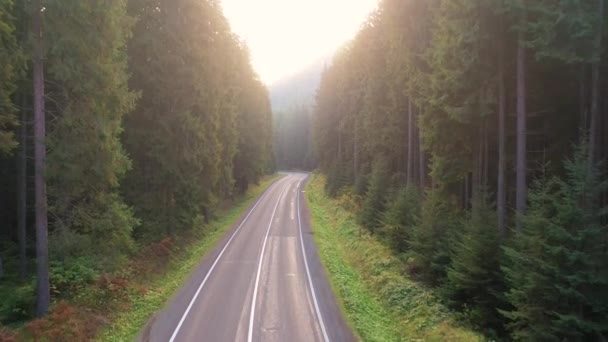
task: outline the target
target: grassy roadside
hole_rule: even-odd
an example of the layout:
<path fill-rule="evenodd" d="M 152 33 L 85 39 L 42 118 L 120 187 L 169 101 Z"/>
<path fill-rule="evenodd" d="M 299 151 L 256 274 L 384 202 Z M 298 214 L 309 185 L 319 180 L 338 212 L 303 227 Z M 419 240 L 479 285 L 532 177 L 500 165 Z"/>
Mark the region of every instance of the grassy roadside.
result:
<path fill-rule="evenodd" d="M 220 214 L 218 219 L 212 222 L 205 228 L 206 232 L 201 238 L 194 241 L 184 248 L 172 261 L 166 271 L 156 276 L 147 286 L 147 292 L 131 295 L 129 299 L 131 304 L 127 310 L 118 313 L 111 317 L 111 322 L 95 340 L 100 341 L 129 341 L 135 338 L 149 318 L 169 300 L 173 294 L 189 277 L 204 256 L 209 253 L 222 237 L 234 224 L 243 213 L 253 202 L 272 182 L 281 177 L 279 174 L 265 179 L 258 185 L 249 189 L 245 195 L 238 199 L 232 207 Z"/>
<path fill-rule="evenodd" d="M 314 234 L 321 258 L 326 269 L 335 292 L 341 302 L 344 313 L 355 332 L 362 341 L 482 341 L 482 337 L 473 332 L 458 326 L 448 310 L 442 306 L 432 293 L 403 275 L 404 265 L 388 248 L 374 237 L 364 233 L 359 237 L 359 228 L 353 215 L 340 205 L 340 201 L 327 197 L 324 190 L 325 180 L 323 176 L 315 175 L 306 188 L 306 196 L 311 211 Z"/>

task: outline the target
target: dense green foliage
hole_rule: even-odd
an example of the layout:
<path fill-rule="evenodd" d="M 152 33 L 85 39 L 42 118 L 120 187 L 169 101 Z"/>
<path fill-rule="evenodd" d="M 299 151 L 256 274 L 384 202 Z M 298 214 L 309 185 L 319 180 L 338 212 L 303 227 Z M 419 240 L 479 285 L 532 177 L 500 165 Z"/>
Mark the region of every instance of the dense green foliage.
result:
<path fill-rule="evenodd" d="M 460 325 L 456 315 L 448 310 L 438 296 L 424 286 L 403 276 L 406 266 L 405 262 L 393 254 L 378 235 L 362 232 L 351 206 L 354 198 L 346 194 L 337 198 L 330 198 L 324 191 L 325 176 L 315 174 L 306 189 L 306 196 L 311 212 L 311 223 L 321 259 L 327 271 L 332 287 L 340 301 L 342 311 L 361 341 L 455 341 L 471 342 L 484 340 L 481 335 Z"/>
<path fill-rule="evenodd" d="M 316 162 L 327 177 L 326 191 L 332 196 L 353 193 L 361 221 L 370 231 L 379 233 L 389 245 L 406 260 L 411 275 L 435 287 L 449 305 L 463 314 L 471 324 L 493 337 L 527 340 L 603 340 L 608 336 L 605 307 L 608 237 L 604 208 L 608 202 L 607 193 L 602 181 L 607 171 L 600 167 L 607 156 L 608 122 L 602 95 L 605 88 L 605 19 L 604 0 L 583 1 L 449 0 L 382 0 L 353 41 L 338 52 L 329 68 L 324 72 L 316 99 L 313 130 Z M 380 182 L 375 165 L 381 158 L 386 165 L 381 169 L 386 183 Z M 528 189 L 527 184 L 541 184 Z M 583 150 L 573 146 L 590 146 Z"/>
<path fill-rule="evenodd" d="M 38 2 L 0 0 L 0 9 L 0 193 L 0 308 L 0 320 L 6 323 L 31 316 L 35 294 L 30 266 L 34 261 L 34 188 L 30 178 L 34 174 L 32 120 L 32 75 L 35 43 L 40 37 L 45 83 L 46 147 L 47 153 L 45 178 L 48 189 L 48 220 L 51 292 L 54 300 L 69 298 L 79 289 L 124 266 L 130 257 L 155 241 L 196 228 L 204 228 L 221 203 L 243 193 L 272 169 L 272 121 L 268 92 L 250 65 L 247 47 L 232 33 L 217 1 L 179 0 L 42 1 Z M 34 33 L 32 19 L 38 12 L 42 18 L 42 35 Z M 9 301 L 4 299 L 13 289 L 16 295 Z M 20 168 L 22 157 L 28 164 Z M 21 216 L 19 207 L 27 208 Z"/>
<path fill-rule="evenodd" d="M 5 154 L 11 152 L 16 145 L 13 128 L 16 123 L 16 119 L 14 115 L 14 106 L 11 100 L 11 96 L 15 90 L 16 62 L 15 58 L 17 50 L 13 12 L 13 0 L 2 0 L 0 3 L 0 153 Z"/>
<path fill-rule="evenodd" d="M 608 315 L 607 289 L 608 285 L 608 275 L 606 249 L 606 227 L 601 223 L 606 214 L 605 208 L 599 209 L 597 202 L 598 195 L 607 190 L 608 182 L 601 179 L 597 168 L 587 169 L 586 149 L 579 149 L 572 160 L 565 161 L 566 174 L 563 179 L 553 177 L 541 178 L 530 193 L 530 209 L 523 219 L 526 229 L 514 236 L 513 245 L 506 248 L 506 263 L 504 270 L 509 287 L 506 297 L 514 308 L 503 312 L 515 333 L 514 337 L 519 340 L 547 340 L 560 335 L 569 340 L 588 339 L 606 335 L 608 331 L 605 320 Z"/>

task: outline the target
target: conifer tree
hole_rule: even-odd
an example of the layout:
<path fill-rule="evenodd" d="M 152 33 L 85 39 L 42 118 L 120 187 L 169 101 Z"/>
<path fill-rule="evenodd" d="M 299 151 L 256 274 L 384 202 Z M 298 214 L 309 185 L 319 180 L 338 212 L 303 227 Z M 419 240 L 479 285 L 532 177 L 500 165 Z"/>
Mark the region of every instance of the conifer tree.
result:
<path fill-rule="evenodd" d="M 388 178 L 386 172 L 386 161 L 381 157 L 374 162 L 374 164 L 370 178 L 368 187 L 362 209 L 360 220 L 363 226 L 370 230 L 373 233 L 382 223 L 382 216 L 386 206 L 386 198 L 388 186 Z"/>
<path fill-rule="evenodd" d="M 474 325 L 483 329 L 500 328 L 500 318 L 497 309 L 500 305 L 500 293 L 502 289 L 500 269 L 500 252 L 499 233 L 496 227 L 495 213 L 487 203 L 487 196 L 479 195 L 473 205 L 471 213 L 464 223 L 462 229 L 455 234 L 455 239 L 451 241 L 451 262 L 447 269 L 447 279 L 443 290 L 448 299 L 453 305 L 462 310 L 467 310 L 467 314 L 470 320 Z"/>
<path fill-rule="evenodd" d="M 1 0 L 0 3 L 0 154 L 8 154 L 16 147 L 17 143 L 14 138 L 13 128 L 18 123 L 14 114 L 14 107 L 11 97 L 16 88 L 15 80 L 16 76 L 16 62 L 15 58 L 17 51 L 13 13 L 13 0 Z"/>
<path fill-rule="evenodd" d="M 584 146 L 577 148 L 574 158 L 565 162 L 566 175 L 564 179 L 552 177 L 539 181 L 531 192 L 530 210 L 522 219 L 523 230 L 516 235 L 514 244 L 506 249 L 507 264 L 503 268 L 509 288 L 505 296 L 513 308 L 503 312 L 516 340 L 555 340 L 559 339 L 590 340 L 606 338 L 608 331 L 605 318 L 608 313 L 605 291 L 608 286 L 608 273 L 606 269 L 606 240 L 605 227 L 601 223 L 606 211 L 598 209 L 597 194 L 606 190 L 608 183 L 600 178 L 600 173 L 596 166 L 588 172 L 587 150 Z"/>
<path fill-rule="evenodd" d="M 454 203 L 445 200 L 443 191 L 439 188 L 435 188 L 427 191 L 424 202 L 422 203 L 420 216 L 411 233 L 409 243 L 411 254 L 414 258 L 415 270 L 421 278 L 432 284 L 438 284 L 442 282 L 446 275 L 446 267 L 450 262 L 450 242 L 455 233 L 460 227 L 460 222 Z"/>
<path fill-rule="evenodd" d="M 382 233 L 388 236 L 389 241 L 395 250 L 399 252 L 406 252 L 407 250 L 411 232 L 415 224 L 419 214 L 420 206 L 419 202 L 420 200 L 416 187 L 412 185 L 408 185 L 399 191 L 394 199 L 387 204 L 387 209 L 383 217 L 383 222 Z"/>
<path fill-rule="evenodd" d="M 133 107 L 137 96 L 128 89 L 126 44 L 131 32 L 132 19 L 127 16 L 125 0 L 114 0 L 99 2 L 66 2 L 59 0 L 48 0 L 44 2 L 45 45 L 47 49 L 45 55 L 48 98 L 52 99 L 47 106 L 47 112 L 54 118 L 48 122 L 48 170 L 50 222 L 55 239 L 67 242 L 60 250 L 54 250 L 55 257 L 73 256 L 76 251 L 89 250 L 99 261 L 113 264 L 132 249 L 131 232 L 137 221 L 118 193 L 119 183 L 131 165 L 120 140 L 123 118 Z M 84 241 L 77 239 L 65 239 L 71 236 L 83 236 L 88 243 L 87 247 L 81 245 Z M 91 27 L 87 31 L 81 27 Z"/>

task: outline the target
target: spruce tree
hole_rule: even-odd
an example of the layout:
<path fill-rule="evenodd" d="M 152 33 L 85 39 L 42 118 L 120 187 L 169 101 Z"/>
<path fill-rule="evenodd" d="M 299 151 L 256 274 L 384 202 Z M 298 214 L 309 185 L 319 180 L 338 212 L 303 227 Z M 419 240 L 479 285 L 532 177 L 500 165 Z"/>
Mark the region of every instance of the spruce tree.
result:
<path fill-rule="evenodd" d="M 382 223 L 382 216 L 386 206 L 386 202 L 388 187 L 388 177 L 386 171 L 387 166 L 385 161 L 381 156 L 374 164 L 370 178 L 368 187 L 363 204 L 360 218 L 361 224 L 373 233 Z"/>
<path fill-rule="evenodd" d="M 397 252 L 404 252 L 407 250 L 411 232 L 416 222 L 420 209 L 420 197 L 417 188 L 412 185 L 403 188 L 398 192 L 393 200 L 389 203 L 386 211 L 383 217 L 383 224 L 381 232 L 387 236 L 390 243 Z"/>
<path fill-rule="evenodd" d="M 496 226 L 496 220 L 495 213 L 487 202 L 487 195 L 472 196 L 478 199 L 473 204 L 471 213 L 464 223 L 462 229 L 455 234 L 456 238 L 451 241 L 451 262 L 447 269 L 447 279 L 443 291 L 451 304 L 461 310 L 465 310 L 470 321 L 476 326 L 482 329 L 500 329 L 500 319 L 497 309 L 500 305 L 501 275 L 499 270 L 500 260 L 500 245 L 499 232 Z"/>
<path fill-rule="evenodd" d="M 44 2 L 44 30 L 46 51 L 45 55 L 48 97 L 54 99 L 47 104 L 47 113 L 54 119 L 48 121 L 48 171 L 50 224 L 54 238 L 69 243 L 51 252 L 56 257 L 74 256 L 77 251 L 87 250 L 100 262 L 114 266 L 132 247 L 131 232 L 137 221 L 118 193 L 120 181 L 131 165 L 120 141 L 123 117 L 135 106 L 136 94 L 128 90 L 128 80 L 126 44 L 131 34 L 132 18 L 127 16 L 125 0 L 114 0 L 99 2 L 49 0 Z M 69 237 L 80 236 L 89 243 L 82 247 L 82 239 L 63 239 L 62 234 Z"/>
<path fill-rule="evenodd" d="M 439 284 L 445 279 L 447 266 L 450 262 L 450 242 L 454 234 L 461 226 L 461 221 L 454 203 L 445 200 L 445 191 L 439 188 L 435 188 L 427 191 L 424 202 L 422 203 L 420 216 L 410 235 L 409 245 L 410 247 L 410 253 L 413 258 L 414 267 L 413 271 L 419 275 L 422 279 L 427 281 L 432 284 Z"/>
<path fill-rule="evenodd" d="M 509 288 L 505 296 L 513 308 L 502 313 L 510 321 L 509 326 L 516 340 L 592 340 L 606 338 L 608 329 L 605 319 L 608 313 L 607 297 L 608 281 L 605 225 L 601 223 L 605 213 L 595 200 L 598 194 L 607 189 L 608 183 L 600 178 L 600 173 L 597 167 L 588 172 L 587 149 L 579 146 L 573 158 L 565 163 L 566 174 L 565 178 L 551 177 L 539 181 L 531 191 L 530 211 L 522 219 L 522 231 L 516 235 L 513 245 L 505 249 L 507 260 L 503 269 Z"/>
<path fill-rule="evenodd" d="M 17 145 L 14 135 L 13 128 L 18 124 L 14 113 L 14 106 L 11 97 L 16 89 L 16 62 L 17 50 L 13 12 L 13 0 L 0 0 L 0 155 L 10 153 Z"/>

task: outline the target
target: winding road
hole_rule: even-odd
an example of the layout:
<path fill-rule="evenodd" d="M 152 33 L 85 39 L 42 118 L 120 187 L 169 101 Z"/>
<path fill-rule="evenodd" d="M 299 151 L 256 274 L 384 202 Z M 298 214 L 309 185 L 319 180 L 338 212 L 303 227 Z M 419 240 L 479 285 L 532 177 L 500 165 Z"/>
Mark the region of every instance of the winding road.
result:
<path fill-rule="evenodd" d="M 210 341 L 214 342 L 233 341 L 293 341 L 352 341 L 356 340 L 342 316 L 331 288 L 319 259 L 309 223 L 309 211 L 303 196 L 303 188 L 308 177 L 306 173 L 285 173 L 285 176 L 273 183 L 256 201 L 243 216 L 201 263 L 191 277 L 162 311 L 158 312 L 148 323 L 138 340 L 167 342 L 182 341 Z"/>

